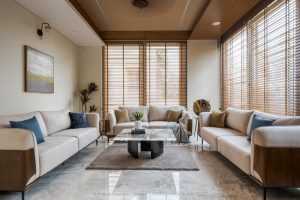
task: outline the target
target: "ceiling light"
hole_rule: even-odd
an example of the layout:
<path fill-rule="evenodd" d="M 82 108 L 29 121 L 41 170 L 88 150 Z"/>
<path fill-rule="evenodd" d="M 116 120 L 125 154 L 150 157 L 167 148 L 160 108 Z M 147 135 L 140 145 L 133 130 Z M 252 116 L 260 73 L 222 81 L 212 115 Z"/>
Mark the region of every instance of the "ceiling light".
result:
<path fill-rule="evenodd" d="M 222 23 L 218 21 L 214 22 L 213 21 L 212 26 L 218 26 Z"/>
<path fill-rule="evenodd" d="M 148 6 L 148 1 L 146 0 L 133 0 L 133 5 L 138 8 L 142 9 Z"/>

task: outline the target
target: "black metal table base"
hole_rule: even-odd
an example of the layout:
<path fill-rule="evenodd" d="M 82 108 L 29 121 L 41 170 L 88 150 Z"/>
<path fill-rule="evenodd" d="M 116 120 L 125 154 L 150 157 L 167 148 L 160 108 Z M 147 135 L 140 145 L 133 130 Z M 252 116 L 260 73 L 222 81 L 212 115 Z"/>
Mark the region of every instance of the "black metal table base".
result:
<path fill-rule="evenodd" d="M 141 151 L 151 151 L 151 158 L 153 159 L 162 155 L 164 151 L 164 141 L 141 141 Z M 139 158 L 138 151 L 139 153 L 138 147 L 139 141 L 128 141 L 128 152 L 131 156 L 135 158 Z"/>

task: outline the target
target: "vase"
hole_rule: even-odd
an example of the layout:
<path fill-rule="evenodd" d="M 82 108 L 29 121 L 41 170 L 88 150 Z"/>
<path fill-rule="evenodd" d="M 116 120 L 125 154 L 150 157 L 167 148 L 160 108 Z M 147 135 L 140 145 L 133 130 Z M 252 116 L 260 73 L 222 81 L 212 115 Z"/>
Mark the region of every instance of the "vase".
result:
<path fill-rule="evenodd" d="M 135 121 L 135 128 L 141 129 L 142 127 L 142 121 Z"/>

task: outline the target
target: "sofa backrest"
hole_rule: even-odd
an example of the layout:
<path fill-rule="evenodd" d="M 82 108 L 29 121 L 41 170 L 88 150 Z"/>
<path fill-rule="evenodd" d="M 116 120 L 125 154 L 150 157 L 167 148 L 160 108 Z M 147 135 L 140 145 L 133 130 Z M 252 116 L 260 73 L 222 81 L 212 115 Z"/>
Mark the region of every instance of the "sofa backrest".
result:
<path fill-rule="evenodd" d="M 67 129 L 71 127 L 71 121 L 68 110 L 61 110 L 57 111 L 42 111 L 40 112 L 44 120 L 48 133 L 48 135 Z"/>
<path fill-rule="evenodd" d="M 253 113 L 253 111 L 247 110 L 237 109 L 229 107 L 228 109 L 227 107 L 226 126 L 228 127 L 236 130 L 239 131 L 244 134 L 247 135 L 247 130 L 249 122 L 250 119 Z"/>
<path fill-rule="evenodd" d="M 128 114 L 130 121 L 134 121 L 134 119 L 132 117 L 133 112 L 140 112 L 144 113 L 144 115 L 142 120 L 143 122 L 147 122 L 150 120 L 148 119 L 149 107 L 147 106 L 119 106 L 120 111 L 121 110 L 125 110 L 124 109 L 128 110 Z"/>
<path fill-rule="evenodd" d="M 285 117 L 281 117 L 277 119 L 277 120 L 273 122 L 273 126 L 300 126 L 300 116 L 283 116 Z"/>
<path fill-rule="evenodd" d="M 12 115 L 1 115 L 0 118 L 0 128 L 10 128 L 10 121 L 21 121 L 29 119 L 35 116 L 37 119 L 43 135 L 43 137 L 47 137 L 48 133 L 46 126 L 42 117 L 40 113 L 38 112 L 33 112 L 29 113 L 20 114 Z"/>
<path fill-rule="evenodd" d="M 149 121 L 165 121 L 167 120 L 168 110 L 184 110 L 184 108 L 185 107 L 176 105 L 174 106 L 149 106 Z"/>

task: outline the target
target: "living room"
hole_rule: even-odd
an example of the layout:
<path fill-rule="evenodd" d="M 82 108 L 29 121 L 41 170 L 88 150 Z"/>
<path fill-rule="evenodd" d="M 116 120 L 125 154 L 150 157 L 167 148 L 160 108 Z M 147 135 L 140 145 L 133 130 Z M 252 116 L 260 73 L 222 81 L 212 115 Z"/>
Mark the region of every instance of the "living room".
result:
<path fill-rule="evenodd" d="M 300 131 L 299 102 L 300 0 L 77 0 L 0 0 L 0 7 L 0 91 L 1 95 L 0 114 L 0 199 L 145 199 L 149 200 L 222 199 L 300 199 Z"/>

